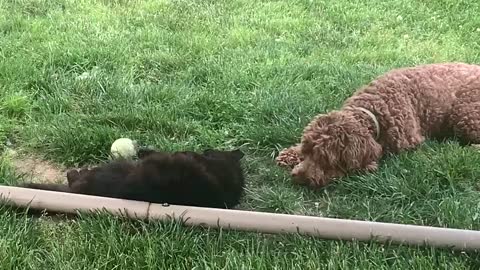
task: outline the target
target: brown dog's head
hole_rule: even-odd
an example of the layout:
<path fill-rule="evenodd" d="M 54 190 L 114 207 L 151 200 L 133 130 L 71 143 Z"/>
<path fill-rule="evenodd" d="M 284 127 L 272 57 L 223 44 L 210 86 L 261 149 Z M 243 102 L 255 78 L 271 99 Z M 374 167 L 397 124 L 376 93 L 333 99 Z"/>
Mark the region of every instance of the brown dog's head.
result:
<path fill-rule="evenodd" d="M 349 111 L 335 111 L 328 114 L 318 116 L 305 128 L 301 144 L 301 150 L 304 160 L 292 169 L 292 175 L 295 182 L 317 188 L 324 186 L 329 183 L 332 179 L 344 176 L 351 172 L 359 170 L 375 170 L 377 167 L 377 161 L 381 157 L 382 151 L 381 145 L 377 143 L 372 132 L 355 116 L 355 112 Z"/>

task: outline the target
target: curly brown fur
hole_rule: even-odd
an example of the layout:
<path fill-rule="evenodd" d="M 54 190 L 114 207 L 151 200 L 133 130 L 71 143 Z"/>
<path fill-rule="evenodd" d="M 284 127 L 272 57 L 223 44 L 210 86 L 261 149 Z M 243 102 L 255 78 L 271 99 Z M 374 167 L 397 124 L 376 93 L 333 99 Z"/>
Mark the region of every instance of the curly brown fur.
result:
<path fill-rule="evenodd" d="M 67 172 L 68 185 L 28 183 L 22 186 L 30 188 L 77 193 L 82 194 L 145 201 L 156 203 L 164 203 L 221 208 L 232 208 L 238 204 L 243 194 L 244 182 L 244 177 L 240 162 L 243 156 L 241 150 L 229 151 L 206 150 L 202 153 L 188 152 L 164 153 L 151 150 L 144 150 L 139 152 L 139 161 L 118 160 L 90 169 L 71 170 Z"/>
<path fill-rule="evenodd" d="M 305 128 L 300 144 L 283 150 L 277 158 L 278 165 L 293 168 L 291 173 L 295 182 L 313 187 L 321 187 L 327 184 L 333 179 L 355 172 L 376 170 L 380 158 L 387 152 L 396 153 L 415 148 L 429 137 L 445 137 L 454 135 L 468 143 L 480 143 L 480 66 L 461 63 L 441 63 L 393 70 L 379 77 L 359 90 L 345 102 L 340 110 L 316 116 Z M 358 108 L 363 108 L 373 113 L 379 125 L 380 137 L 376 138 L 376 128 L 374 119 Z"/>

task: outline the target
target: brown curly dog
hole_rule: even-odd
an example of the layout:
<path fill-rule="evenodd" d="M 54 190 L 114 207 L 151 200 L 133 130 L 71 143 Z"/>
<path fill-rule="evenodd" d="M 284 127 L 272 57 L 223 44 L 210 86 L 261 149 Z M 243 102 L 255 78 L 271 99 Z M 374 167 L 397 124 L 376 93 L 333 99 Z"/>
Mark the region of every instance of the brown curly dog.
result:
<path fill-rule="evenodd" d="M 305 128 L 300 143 L 289 148 L 282 150 L 276 160 L 278 165 L 293 168 L 291 173 L 295 182 L 317 188 L 326 185 L 333 179 L 356 172 L 376 171 L 379 159 L 387 152 L 394 153 L 415 148 L 427 138 L 456 136 L 467 143 L 480 143 L 480 66 L 461 63 L 445 63 L 443 64 L 431 64 L 393 70 L 383 75 L 360 89 L 345 102 L 341 110 L 316 116 Z"/>

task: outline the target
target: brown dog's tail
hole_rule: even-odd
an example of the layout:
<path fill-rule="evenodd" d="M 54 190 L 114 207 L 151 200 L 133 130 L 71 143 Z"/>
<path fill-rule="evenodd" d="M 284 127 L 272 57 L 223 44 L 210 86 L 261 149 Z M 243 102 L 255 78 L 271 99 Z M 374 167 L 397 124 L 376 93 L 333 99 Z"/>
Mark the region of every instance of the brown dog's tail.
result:
<path fill-rule="evenodd" d="M 25 183 L 19 186 L 21 187 L 33 189 L 46 190 L 51 191 L 66 192 L 70 192 L 70 188 L 67 185 L 63 184 L 43 183 Z"/>

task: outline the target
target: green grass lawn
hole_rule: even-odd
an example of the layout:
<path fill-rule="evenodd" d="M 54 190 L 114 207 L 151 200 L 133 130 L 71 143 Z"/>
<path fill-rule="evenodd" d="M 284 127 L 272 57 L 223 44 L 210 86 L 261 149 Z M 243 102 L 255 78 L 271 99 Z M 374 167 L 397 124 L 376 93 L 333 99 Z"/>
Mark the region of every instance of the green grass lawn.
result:
<path fill-rule="evenodd" d="M 0 148 L 4 151 L 8 140 L 23 152 L 42 154 L 48 160 L 68 166 L 91 164 L 106 160 L 111 143 L 117 138 L 126 136 L 165 150 L 199 150 L 207 147 L 226 148 L 241 147 L 247 154 L 244 164 L 248 177 L 247 192 L 240 209 L 472 229 L 480 230 L 480 153 L 451 141 L 446 143 L 428 142 L 419 151 L 386 158 L 377 173 L 346 178 L 316 192 L 292 184 L 286 172 L 276 167 L 272 159 L 280 149 L 298 141 L 304 126 L 315 114 L 336 108 L 357 88 L 389 69 L 425 63 L 452 61 L 480 63 L 480 2 L 476 0 L 449 0 L 427 1 L 397 0 L 333 1 L 317 0 L 266 1 L 243 0 L 0 0 Z M 446 250 L 353 242 L 327 241 L 297 236 L 281 236 L 187 228 L 174 224 L 130 222 L 107 216 L 90 216 L 58 222 L 48 218 L 35 219 L 4 206 L 0 211 L 0 269 L 480 269 L 480 255 Z M 21 179 L 12 171 L 8 157 L 0 161 L 0 182 L 12 184 Z"/>

